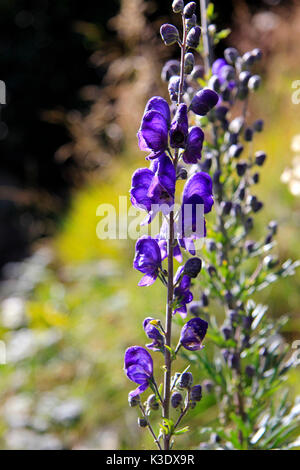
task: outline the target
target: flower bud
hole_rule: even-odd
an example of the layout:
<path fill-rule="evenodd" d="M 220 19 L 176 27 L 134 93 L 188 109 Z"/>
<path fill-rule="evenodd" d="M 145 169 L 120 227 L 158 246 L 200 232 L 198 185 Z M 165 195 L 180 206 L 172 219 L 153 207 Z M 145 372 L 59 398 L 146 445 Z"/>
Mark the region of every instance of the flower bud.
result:
<path fill-rule="evenodd" d="M 201 401 L 202 395 L 202 386 L 200 385 L 196 385 L 191 388 L 190 397 L 191 401 L 195 401 L 197 402 Z"/>
<path fill-rule="evenodd" d="M 204 67 L 201 65 L 196 65 L 193 70 L 191 75 L 194 80 L 205 77 L 204 76 Z"/>
<path fill-rule="evenodd" d="M 270 232 L 266 237 L 264 241 L 264 244 L 267 245 L 271 243 L 273 238 L 272 234 Z"/>
<path fill-rule="evenodd" d="M 181 405 L 182 405 L 183 399 L 182 394 L 178 392 L 174 392 L 171 397 L 171 406 L 176 409 L 177 408 Z"/>
<path fill-rule="evenodd" d="M 163 24 L 160 29 L 160 33 L 163 41 L 167 46 L 176 43 L 179 39 L 179 33 L 177 29 L 174 25 L 168 24 Z"/>
<path fill-rule="evenodd" d="M 273 257 L 272 255 L 267 255 L 263 260 L 264 265 L 268 268 L 274 268 L 279 262 L 279 260 L 278 259 Z"/>
<path fill-rule="evenodd" d="M 263 205 L 264 204 L 260 201 L 254 196 L 251 198 L 250 205 L 252 209 L 255 213 L 262 209 Z"/>
<path fill-rule="evenodd" d="M 243 328 L 246 330 L 250 330 L 253 320 L 252 316 L 248 315 L 250 316 L 244 316 L 242 320 Z"/>
<path fill-rule="evenodd" d="M 251 90 L 252 90 L 256 91 L 259 87 L 261 83 L 261 77 L 258 75 L 253 75 L 249 80 L 248 84 L 248 88 Z"/>
<path fill-rule="evenodd" d="M 184 64 L 184 70 L 185 74 L 190 74 L 192 71 L 193 70 L 195 61 L 193 53 L 187 53 L 186 55 L 185 53 Z"/>
<path fill-rule="evenodd" d="M 253 219 L 252 217 L 248 217 L 245 222 L 244 226 L 246 231 L 247 232 L 253 229 Z"/>
<path fill-rule="evenodd" d="M 226 81 L 230 81 L 234 79 L 235 77 L 235 69 L 230 65 L 225 65 L 221 68 L 220 73 L 222 78 Z"/>
<path fill-rule="evenodd" d="M 212 165 L 212 157 L 208 156 L 205 160 L 200 163 L 201 169 L 201 170 L 205 172 L 209 172 L 210 169 Z"/>
<path fill-rule="evenodd" d="M 244 175 L 246 171 L 248 166 L 246 162 L 238 162 L 236 166 L 236 168 L 237 172 L 240 177 Z"/>
<path fill-rule="evenodd" d="M 277 221 L 273 220 L 271 221 L 270 221 L 268 225 L 268 229 L 270 229 L 274 235 L 275 234 L 277 233 L 278 224 Z"/>
<path fill-rule="evenodd" d="M 172 76 L 169 81 L 168 88 L 169 93 L 171 101 L 173 101 L 177 102 L 178 98 L 179 89 L 180 83 L 180 77 L 178 76 Z M 183 91 L 184 93 L 187 89 L 187 85 L 186 80 L 184 80 L 183 85 Z"/>
<path fill-rule="evenodd" d="M 235 353 L 231 353 L 228 358 L 228 364 L 231 369 L 239 370 L 240 366 L 240 358 L 239 354 Z"/>
<path fill-rule="evenodd" d="M 194 302 L 192 302 L 189 306 L 189 313 L 194 316 L 196 317 L 200 317 L 203 312 L 202 311 L 200 307 L 200 303 Z"/>
<path fill-rule="evenodd" d="M 255 246 L 255 242 L 251 240 L 247 240 L 245 243 L 245 249 L 249 252 L 247 253 L 252 253 L 254 250 Z"/>
<path fill-rule="evenodd" d="M 256 120 L 253 124 L 253 127 L 254 131 L 258 132 L 262 132 L 264 124 L 264 121 L 261 119 Z"/>
<path fill-rule="evenodd" d="M 213 265 L 209 265 L 207 269 L 208 273 L 211 276 L 209 277 L 213 277 L 217 272 L 216 269 Z"/>
<path fill-rule="evenodd" d="M 179 13 L 183 11 L 184 5 L 184 0 L 174 0 L 172 4 L 172 8 L 174 12 L 175 13 Z"/>
<path fill-rule="evenodd" d="M 228 340 L 233 337 L 233 333 L 232 329 L 226 326 L 225 326 L 223 327 L 222 327 L 221 331 L 225 340 L 227 341 Z"/>
<path fill-rule="evenodd" d="M 238 134 L 229 132 L 226 132 L 224 137 L 224 141 L 225 143 L 230 145 L 237 144 L 238 142 Z"/>
<path fill-rule="evenodd" d="M 226 102 L 230 101 L 231 95 L 231 91 L 229 87 L 227 87 L 223 89 L 221 93 L 222 99 L 222 100 Z"/>
<path fill-rule="evenodd" d="M 216 251 L 217 246 L 216 245 L 215 241 L 213 240 L 207 240 L 207 248 L 209 252 L 213 252 Z"/>
<path fill-rule="evenodd" d="M 130 407 L 134 407 L 138 405 L 139 405 L 140 401 L 140 397 L 139 395 L 133 396 L 132 397 L 129 393 L 128 398 L 128 402 Z"/>
<path fill-rule="evenodd" d="M 239 189 L 238 193 L 238 197 L 240 201 L 243 201 L 245 197 L 245 187 L 243 186 Z"/>
<path fill-rule="evenodd" d="M 209 305 L 209 301 L 208 297 L 204 292 L 201 297 L 201 303 L 203 307 L 207 307 Z"/>
<path fill-rule="evenodd" d="M 191 278 L 196 278 L 200 272 L 202 267 L 202 260 L 199 258 L 195 257 L 187 260 L 184 267 L 184 274 L 185 274 Z"/>
<path fill-rule="evenodd" d="M 198 47 L 200 39 L 201 33 L 201 28 L 198 26 L 196 26 L 192 28 L 187 35 L 186 43 L 187 47 L 193 48 L 195 49 Z"/>
<path fill-rule="evenodd" d="M 170 60 L 166 62 L 162 69 L 161 76 L 162 80 L 166 82 L 168 82 L 172 76 L 176 75 L 178 76 L 180 72 L 180 62 L 176 60 Z"/>
<path fill-rule="evenodd" d="M 259 61 L 262 57 L 262 53 L 261 49 L 257 48 L 256 48 L 251 51 L 251 54 L 255 61 Z"/>
<path fill-rule="evenodd" d="M 189 372 L 183 372 L 185 373 L 181 374 L 178 384 L 178 387 L 182 389 L 188 388 L 191 387 L 191 386 L 193 382 L 193 375 Z"/>
<path fill-rule="evenodd" d="M 194 13 L 191 18 L 187 19 L 186 20 L 186 25 L 188 32 L 192 27 L 196 26 L 197 22 L 197 17 Z"/>
<path fill-rule="evenodd" d="M 264 163 L 266 159 L 267 155 L 262 151 L 258 151 L 256 152 L 255 153 L 255 162 L 258 166 L 262 166 Z"/>
<path fill-rule="evenodd" d="M 148 398 L 147 401 L 147 405 L 150 409 L 155 411 L 159 409 L 159 403 L 157 401 L 155 394 L 151 394 Z"/>
<path fill-rule="evenodd" d="M 208 88 L 209 88 L 215 91 L 215 92 L 219 92 L 221 87 L 221 84 L 219 79 L 217 75 L 212 75 L 208 82 Z"/>
<path fill-rule="evenodd" d="M 233 213 L 236 218 L 240 217 L 242 214 L 242 209 L 240 204 L 238 203 L 234 203 L 233 208 Z"/>
<path fill-rule="evenodd" d="M 232 65 L 235 64 L 236 61 L 239 56 L 238 50 L 232 47 L 228 47 L 230 48 L 226 48 L 224 52 L 224 57 L 227 62 L 228 63 Z"/>
<path fill-rule="evenodd" d="M 228 307 L 232 308 L 232 305 L 234 298 L 230 290 L 227 290 L 224 297 L 228 305 Z"/>
<path fill-rule="evenodd" d="M 249 127 L 245 129 L 244 134 L 244 138 L 247 142 L 251 142 L 253 138 L 253 130 Z"/>
<path fill-rule="evenodd" d="M 236 95 L 238 99 L 242 100 L 246 100 L 244 99 L 247 98 L 249 90 L 248 91 L 248 87 L 241 85 L 238 88 L 237 95 Z"/>
<path fill-rule="evenodd" d="M 240 318 L 240 316 L 237 310 L 230 310 L 229 315 L 230 322 L 231 324 L 235 324 L 239 322 Z"/>
<path fill-rule="evenodd" d="M 255 60 L 250 51 L 248 51 L 242 56 L 243 66 L 244 64 L 247 68 L 248 67 L 252 65 L 253 65 L 254 61 Z"/>
<path fill-rule="evenodd" d="M 213 390 L 214 386 L 213 382 L 207 379 L 208 380 L 204 380 L 202 386 L 203 384 L 203 387 L 206 393 L 211 393 Z"/>
<path fill-rule="evenodd" d="M 249 80 L 251 77 L 251 73 L 248 71 L 242 71 L 239 75 L 239 82 L 242 87 L 246 87 L 248 84 Z"/>
<path fill-rule="evenodd" d="M 253 183 L 256 184 L 259 182 L 259 173 L 255 172 L 257 173 L 254 173 L 252 179 L 253 179 Z"/>
<path fill-rule="evenodd" d="M 194 409 L 196 407 L 197 403 L 196 401 L 190 401 L 189 407 L 190 409 Z"/>
<path fill-rule="evenodd" d="M 190 108 L 195 114 L 203 116 L 207 114 L 217 103 L 219 98 L 217 93 L 212 90 L 208 88 L 203 88 L 195 94 L 193 98 L 191 103 Z"/>
<path fill-rule="evenodd" d="M 138 418 L 138 426 L 144 428 L 148 426 L 147 420 L 144 418 Z"/>
<path fill-rule="evenodd" d="M 195 13 L 196 7 L 196 3 L 194 2 L 190 2 L 184 7 L 183 14 L 185 18 L 191 18 L 194 13 Z"/>
<path fill-rule="evenodd" d="M 227 349 L 222 349 L 222 352 L 221 350 L 224 359 L 226 363 L 227 363 L 230 353 L 231 352 Z"/>
<path fill-rule="evenodd" d="M 234 158 L 238 158 L 241 154 L 243 152 L 244 148 L 241 144 L 234 144 L 229 147 L 229 149 L 228 153 L 230 157 Z"/>
<path fill-rule="evenodd" d="M 232 120 L 229 126 L 229 131 L 232 133 L 239 134 L 241 131 L 244 125 L 244 118 L 240 116 L 241 117 L 236 117 L 236 118 Z"/>
<path fill-rule="evenodd" d="M 222 215 L 229 215 L 232 208 L 232 202 L 230 201 L 222 201 L 220 206 L 221 206 Z"/>
<path fill-rule="evenodd" d="M 245 368 L 245 372 L 248 377 L 251 378 L 255 375 L 255 368 L 251 365 L 247 365 Z"/>

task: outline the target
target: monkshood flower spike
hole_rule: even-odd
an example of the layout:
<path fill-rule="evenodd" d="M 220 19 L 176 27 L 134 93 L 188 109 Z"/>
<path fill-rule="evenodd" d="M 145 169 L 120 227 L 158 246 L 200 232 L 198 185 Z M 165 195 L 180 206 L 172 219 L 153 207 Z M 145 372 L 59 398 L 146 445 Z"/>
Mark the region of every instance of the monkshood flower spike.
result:
<path fill-rule="evenodd" d="M 139 427 L 148 429 L 159 449 L 168 450 L 173 447 L 175 436 L 185 432 L 177 428 L 182 420 L 201 398 L 201 384 L 190 388 L 194 378 L 190 372 L 172 372 L 180 347 L 189 351 L 201 351 L 208 324 L 199 318 L 190 319 L 183 328 L 179 337 L 172 330 L 173 319 L 179 316 L 185 318 L 188 314 L 188 308 L 194 297 L 192 290 L 195 280 L 202 274 L 202 259 L 196 255 L 196 240 L 206 236 L 206 225 L 204 216 L 211 212 L 214 202 L 212 190 L 213 186 L 212 176 L 196 167 L 202 159 L 205 146 L 205 135 L 199 124 L 199 116 L 209 115 L 220 100 L 219 94 L 207 87 L 201 88 L 197 82 L 198 77 L 204 77 L 203 68 L 197 64 L 196 52 L 201 38 L 201 29 L 197 24 L 197 3 L 175 0 L 172 5 L 173 11 L 182 16 L 182 35 L 173 24 L 163 24 L 159 32 L 165 45 L 177 44 L 181 51 L 181 61 L 171 60 L 162 69 L 162 79 L 167 82 L 171 105 L 162 97 L 156 96 L 148 99 L 137 135 L 140 150 L 145 152 L 150 165 L 134 171 L 130 192 L 131 204 L 147 213 L 142 224 L 150 224 L 159 212 L 162 216 L 162 222 L 158 233 L 153 237 L 144 235 L 137 241 L 133 266 L 144 275 L 137 285 L 144 287 L 152 285 L 156 280 L 160 280 L 166 292 L 166 311 L 165 322 L 150 315 L 143 321 L 144 332 L 151 342 L 145 346 L 156 355 L 163 355 L 163 382 L 158 389 L 153 376 L 153 361 L 146 349 L 136 346 L 127 349 L 125 356 L 125 370 L 128 378 L 139 385 L 129 396 L 129 406 L 138 408 L 142 414 L 138 421 Z M 181 205 L 175 206 L 176 188 L 178 179 L 186 179 L 181 199 Z M 160 432 L 156 431 L 150 422 L 150 415 L 159 409 L 161 414 Z M 144 403 L 139 396 L 149 388 L 153 392 Z M 174 275 L 174 258 L 181 264 Z M 194 257 L 182 262 L 191 253 Z"/>

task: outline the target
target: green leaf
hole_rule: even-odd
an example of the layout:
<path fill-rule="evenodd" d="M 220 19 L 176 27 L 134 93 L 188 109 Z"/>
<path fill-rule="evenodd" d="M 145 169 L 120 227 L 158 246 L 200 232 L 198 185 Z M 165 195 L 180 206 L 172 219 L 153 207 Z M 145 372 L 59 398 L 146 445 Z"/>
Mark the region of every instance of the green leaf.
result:
<path fill-rule="evenodd" d="M 174 432 L 174 435 L 179 435 L 183 434 L 187 432 L 189 432 L 189 426 L 187 426 L 185 427 L 180 429 Z"/>

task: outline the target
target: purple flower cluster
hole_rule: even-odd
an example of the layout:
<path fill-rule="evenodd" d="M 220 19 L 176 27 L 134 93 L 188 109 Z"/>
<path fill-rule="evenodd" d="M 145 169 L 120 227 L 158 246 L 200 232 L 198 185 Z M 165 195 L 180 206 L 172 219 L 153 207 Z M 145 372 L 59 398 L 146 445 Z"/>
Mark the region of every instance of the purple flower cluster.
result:
<path fill-rule="evenodd" d="M 200 350 L 207 330 L 207 322 L 198 317 L 188 321 L 182 328 L 179 342 L 176 349 L 172 349 L 171 327 L 172 315 L 179 313 L 184 319 L 187 315 L 187 305 L 193 300 L 192 281 L 201 272 L 202 260 L 196 257 L 188 259 L 185 264 L 180 265 L 174 277 L 173 257 L 181 264 L 184 251 L 194 256 L 196 252 L 195 240 L 206 236 L 205 215 L 211 211 L 214 203 L 212 178 L 204 171 L 197 171 L 197 164 L 201 161 L 204 142 L 204 133 L 199 125 L 202 117 L 210 113 L 219 101 L 219 95 L 211 87 L 199 89 L 197 79 L 201 74 L 201 66 L 196 65 L 193 50 L 198 47 L 202 29 L 197 25 L 196 2 L 190 2 L 185 5 L 183 0 L 173 1 L 174 12 L 181 13 L 183 24 L 183 34 L 181 39 L 179 32 L 175 26 L 168 24 L 162 25 L 160 32 L 165 45 L 177 44 L 182 48 L 181 63 L 171 60 L 163 67 L 162 76 L 167 81 L 171 105 L 162 97 L 154 96 L 147 102 L 137 134 L 139 149 L 147 153 L 146 159 L 150 166 L 137 169 L 133 174 L 130 195 L 133 206 L 147 213 L 142 225 L 150 224 L 158 214 L 163 214 L 159 232 L 155 237 L 144 235 L 137 241 L 133 267 L 143 274 L 138 286 L 151 286 L 158 278 L 167 289 L 167 308 L 165 330 L 160 321 L 150 316 L 144 319 L 143 326 L 145 334 L 152 341 L 145 346 L 150 350 L 163 353 L 165 360 L 165 374 L 164 399 L 162 400 L 153 375 L 153 360 L 146 348 L 135 346 L 126 349 L 124 368 L 129 379 L 139 385 L 130 394 L 131 407 L 139 403 L 143 416 L 143 425 L 148 426 L 146 416 L 160 404 L 164 410 L 163 416 L 169 415 L 168 411 L 171 401 L 171 364 L 181 346 L 190 351 Z M 201 385 L 196 385 L 192 394 L 192 387 L 188 386 L 187 408 L 201 399 Z M 179 178 L 186 180 L 183 190 L 180 204 L 175 205 L 176 182 Z M 150 386 L 154 393 L 146 403 L 146 409 L 139 401 L 138 396 Z M 172 402 L 177 407 L 184 402 L 177 393 L 177 399 L 173 397 Z M 169 441 L 165 438 L 165 449 L 169 448 Z M 162 264 L 168 257 L 167 270 Z"/>

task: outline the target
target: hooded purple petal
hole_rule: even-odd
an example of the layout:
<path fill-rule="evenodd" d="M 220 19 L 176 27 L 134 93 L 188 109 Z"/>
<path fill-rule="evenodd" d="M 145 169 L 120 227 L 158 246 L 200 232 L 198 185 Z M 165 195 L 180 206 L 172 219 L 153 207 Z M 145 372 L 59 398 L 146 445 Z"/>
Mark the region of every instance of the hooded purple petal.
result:
<path fill-rule="evenodd" d="M 132 186 L 130 191 L 131 197 L 131 201 L 134 206 L 150 211 L 151 207 L 152 200 L 148 195 L 148 189 L 151 184 L 154 174 L 150 169 L 142 168 L 135 171 L 132 178 Z"/>
<path fill-rule="evenodd" d="M 207 173 L 203 172 L 198 172 L 190 177 L 186 183 L 183 192 L 183 204 L 188 203 L 193 197 L 198 196 L 202 200 L 202 204 L 204 204 L 204 213 L 210 212 L 213 204 L 214 203 L 212 195 L 212 182 L 211 178 Z"/>
<path fill-rule="evenodd" d="M 143 116 L 141 126 L 138 133 L 139 146 L 141 150 L 153 152 L 155 156 L 159 155 L 162 152 L 167 148 L 168 140 L 168 123 L 164 116 L 158 111 L 150 110 Z"/>
<path fill-rule="evenodd" d="M 152 284 L 156 279 L 158 275 L 159 270 L 161 267 L 161 255 L 160 248 L 156 240 L 148 236 L 143 236 L 136 242 L 136 251 L 134 260 L 133 267 L 141 272 L 146 275 L 142 279 L 139 284 L 141 286 L 148 286 Z"/>
<path fill-rule="evenodd" d="M 212 74 L 218 76 L 218 78 L 220 78 L 219 76 L 222 68 L 228 65 L 225 59 L 220 58 L 220 59 L 215 60 L 213 64 L 212 65 Z"/>
<path fill-rule="evenodd" d="M 187 313 L 186 305 L 193 300 L 193 296 L 190 290 L 189 290 L 191 285 L 191 281 L 190 277 L 186 275 L 181 276 L 183 274 L 184 266 L 180 266 L 177 271 L 174 278 L 174 282 L 175 284 L 179 281 L 180 277 L 182 276 L 178 286 L 174 290 L 174 296 L 177 301 L 177 306 L 173 313 L 179 312 L 184 318 Z"/>
<path fill-rule="evenodd" d="M 153 341 L 151 344 L 145 345 L 150 349 L 157 351 L 161 350 L 164 344 L 164 339 L 162 335 L 158 329 L 152 324 L 150 322 L 155 319 L 149 317 L 144 320 L 143 325 L 144 330 L 148 338 L 152 339 Z"/>
<path fill-rule="evenodd" d="M 147 104 L 145 110 L 144 114 L 146 114 L 148 111 L 153 110 L 160 112 L 164 117 L 169 127 L 170 123 L 170 109 L 168 104 L 166 100 L 161 97 L 157 96 L 155 96 L 150 99 Z"/>
<path fill-rule="evenodd" d="M 171 161 L 167 155 L 163 154 L 157 161 L 156 165 L 153 165 L 153 168 L 156 168 L 156 172 L 154 176 L 148 189 L 148 195 L 151 199 L 152 204 L 158 204 L 162 205 L 166 204 L 169 206 L 173 206 L 174 202 L 174 198 L 176 178 L 176 173 L 173 165 Z M 169 212 L 169 210 L 163 210 L 164 213 Z"/>
<path fill-rule="evenodd" d="M 188 350 L 194 351 L 199 350 L 203 348 L 202 343 L 207 331 L 208 325 L 206 321 L 198 317 L 190 320 L 184 325 L 181 331 L 180 341 L 183 347 Z"/>
<path fill-rule="evenodd" d="M 183 159 L 185 163 L 190 164 L 196 164 L 199 159 L 200 161 L 202 154 L 202 149 L 204 138 L 204 134 L 201 128 L 195 126 L 190 129 L 188 136 L 186 147 L 183 155 Z"/>
<path fill-rule="evenodd" d="M 153 362 L 152 358 L 146 349 L 138 346 L 134 346 L 127 349 L 125 353 L 124 364 L 124 369 L 126 373 L 128 378 L 141 386 L 130 393 L 131 396 L 135 396 L 144 391 L 149 385 L 149 379 L 152 379 L 153 375 Z"/>

